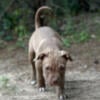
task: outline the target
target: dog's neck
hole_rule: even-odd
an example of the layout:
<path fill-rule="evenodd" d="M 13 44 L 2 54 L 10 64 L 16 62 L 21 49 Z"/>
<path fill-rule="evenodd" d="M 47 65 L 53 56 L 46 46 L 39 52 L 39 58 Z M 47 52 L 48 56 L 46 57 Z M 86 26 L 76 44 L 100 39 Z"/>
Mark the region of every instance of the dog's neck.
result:
<path fill-rule="evenodd" d="M 53 39 L 45 39 L 41 41 L 37 50 L 37 52 L 48 50 L 62 50 L 63 48 L 62 49 L 62 44 L 60 44 L 57 40 Z"/>

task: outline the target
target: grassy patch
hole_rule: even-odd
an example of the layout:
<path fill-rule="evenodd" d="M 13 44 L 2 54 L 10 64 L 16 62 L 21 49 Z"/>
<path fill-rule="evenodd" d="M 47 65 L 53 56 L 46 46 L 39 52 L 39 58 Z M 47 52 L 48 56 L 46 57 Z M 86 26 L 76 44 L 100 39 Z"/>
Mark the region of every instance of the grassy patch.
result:
<path fill-rule="evenodd" d="M 8 84 L 9 80 L 6 76 L 0 76 L 0 88 L 6 88 Z"/>
<path fill-rule="evenodd" d="M 18 92 L 18 88 L 14 83 L 10 82 L 10 79 L 5 75 L 1 75 L 0 78 L 0 91 L 2 95 L 2 93 L 5 94 L 9 95 L 14 94 Z"/>

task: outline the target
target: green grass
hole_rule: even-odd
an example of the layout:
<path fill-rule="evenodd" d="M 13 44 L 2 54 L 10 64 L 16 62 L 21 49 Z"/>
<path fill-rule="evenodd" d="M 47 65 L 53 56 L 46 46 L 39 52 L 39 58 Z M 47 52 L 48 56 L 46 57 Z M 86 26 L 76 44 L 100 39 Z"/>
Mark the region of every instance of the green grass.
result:
<path fill-rule="evenodd" d="M 3 88 L 7 87 L 7 85 L 9 81 L 9 79 L 5 76 L 0 76 L 0 88 L 5 87 Z"/>
<path fill-rule="evenodd" d="M 9 95 L 14 94 L 18 92 L 18 88 L 15 83 L 10 82 L 9 76 L 8 78 L 6 75 L 1 75 L 0 78 L 0 89 L 1 95 L 3 93 Z"/>

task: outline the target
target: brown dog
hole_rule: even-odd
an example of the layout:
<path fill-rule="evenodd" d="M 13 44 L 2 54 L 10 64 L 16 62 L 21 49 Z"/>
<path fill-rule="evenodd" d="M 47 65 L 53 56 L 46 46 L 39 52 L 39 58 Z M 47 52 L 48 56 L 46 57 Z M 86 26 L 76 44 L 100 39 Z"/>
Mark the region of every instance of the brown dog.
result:
<path fill-rule="evenodd" d="M 36 13 L 35 20 L 35 31 L 32 35 L 29 42 L 29 59 L 32 65 L 33 71 L 32 79 L 33 78 L 32 84 L 34 84 L 36 79 L 37 79 L 38 86 L 40 91 L 44 91 L 45 87 L 45 84 L 48 84 L 52 86 L 57 86 L 58 98 L 59 96 L 60 100 L 64 100 L 64 80 L 65 76 L 66 64 L 68 60 L 72 60 L 68 52 L 65 51 L 63 46 L 62 41 L 60 37 L 57 33 L 57 32 L 52 29 L 52 28 L 45 26 L 40 26 L 40 22 L 39 19 L 41 11 L 46 10 L 52 11 L 50 10 L 52 9 L 46 6 L 42 6 L 44 7 L 39 8 Z"/>

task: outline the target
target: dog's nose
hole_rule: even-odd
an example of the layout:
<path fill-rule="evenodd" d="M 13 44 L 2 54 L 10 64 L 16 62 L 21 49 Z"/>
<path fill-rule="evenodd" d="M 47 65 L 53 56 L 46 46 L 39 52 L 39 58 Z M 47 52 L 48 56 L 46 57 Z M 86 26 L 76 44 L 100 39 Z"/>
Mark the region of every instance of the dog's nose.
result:
<path fill-rule="evenodd" d="M 54 84 L 52 85 L 57 85 L 58 81 L 58 78 L 53 78 L 52 83 Z"/>

